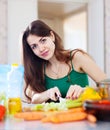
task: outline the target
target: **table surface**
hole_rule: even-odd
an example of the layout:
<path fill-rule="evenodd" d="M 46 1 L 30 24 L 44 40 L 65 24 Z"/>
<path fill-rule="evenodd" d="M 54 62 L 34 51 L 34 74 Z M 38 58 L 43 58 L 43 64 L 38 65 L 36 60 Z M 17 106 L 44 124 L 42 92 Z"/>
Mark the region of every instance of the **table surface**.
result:
<path fill-rule="evenodd" d="M 87 121 L 78 121 L 66 123 L 55 124 L 49 123 L 43 123 L 40 121 L 25 121 L 20 119 L 16 119 L 11 117 L 12 118 L 7 118 L 3 121 L 0 121 L 0 130 L 74 130 L 72 129 L 77 130 L 110 130 L 110 122 L 99 121 L 96 123 L 91 123 Z"/>

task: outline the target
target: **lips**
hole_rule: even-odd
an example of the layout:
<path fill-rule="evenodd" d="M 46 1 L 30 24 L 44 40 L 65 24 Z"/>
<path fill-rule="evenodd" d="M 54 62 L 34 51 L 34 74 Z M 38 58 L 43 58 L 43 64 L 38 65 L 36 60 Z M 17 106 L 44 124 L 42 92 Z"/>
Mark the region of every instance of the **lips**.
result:
<path fill-rule="evenodd" d="M 41 56 L 44 57 L 48 56 L 48 51 L 46 51 L 42 53 Z"/>

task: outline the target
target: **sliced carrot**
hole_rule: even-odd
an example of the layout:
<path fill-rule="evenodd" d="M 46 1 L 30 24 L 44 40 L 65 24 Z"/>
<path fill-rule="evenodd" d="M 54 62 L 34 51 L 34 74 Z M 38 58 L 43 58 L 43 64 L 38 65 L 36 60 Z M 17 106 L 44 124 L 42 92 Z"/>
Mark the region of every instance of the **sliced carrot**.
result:
<path fill-rule="evenodd" d="M 20 118 L 26 120 L 39 120 L 43 118 L 44 114 L 44 112 L 19 112 L 21 113 L 17 113 L 13 116 L 16 118 Z"/>

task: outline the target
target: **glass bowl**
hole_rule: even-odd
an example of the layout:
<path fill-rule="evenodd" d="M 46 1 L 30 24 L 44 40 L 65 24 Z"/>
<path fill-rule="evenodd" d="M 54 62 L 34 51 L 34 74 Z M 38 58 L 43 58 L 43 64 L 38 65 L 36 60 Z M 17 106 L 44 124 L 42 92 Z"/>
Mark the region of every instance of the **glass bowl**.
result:
<path fill-rule="evenodd" d="M 110 121 L 110 100 L 102 100 L 98 101 L 88 100 L 84 102 L 83 105 L 84 108 L 87 112 L 88 113 L 94 114 L 96 116 L 97 120 L 104 121 Z"/>
<path fill-rule="evenodd" d="M 106 99 L 110 100 L 110 79 L 106 79 L 102 81 L 97 83 L 97 90 L 99 94 L 102 98 L 102 99 Z"/>

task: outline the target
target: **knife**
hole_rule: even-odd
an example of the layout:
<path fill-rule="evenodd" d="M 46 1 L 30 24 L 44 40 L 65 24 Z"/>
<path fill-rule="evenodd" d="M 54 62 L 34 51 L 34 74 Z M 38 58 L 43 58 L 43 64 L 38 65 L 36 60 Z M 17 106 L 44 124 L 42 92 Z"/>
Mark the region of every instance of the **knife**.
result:
<path fill-rule="evenodd" d="M 57 100 L 57 101 L 62 102 L 66 101 L 66 99 L 61 97 L 59 94 L 58 96 L 55 92 L 55 96 Z"/>

